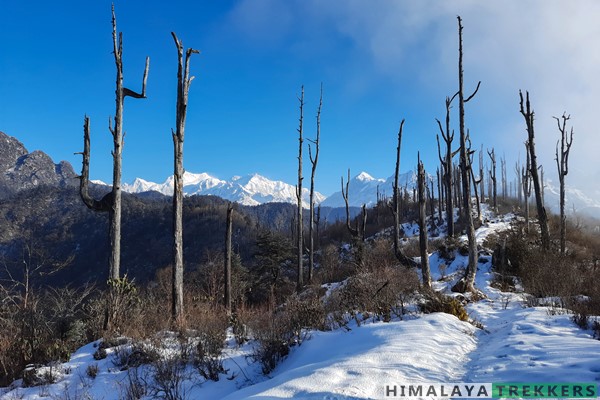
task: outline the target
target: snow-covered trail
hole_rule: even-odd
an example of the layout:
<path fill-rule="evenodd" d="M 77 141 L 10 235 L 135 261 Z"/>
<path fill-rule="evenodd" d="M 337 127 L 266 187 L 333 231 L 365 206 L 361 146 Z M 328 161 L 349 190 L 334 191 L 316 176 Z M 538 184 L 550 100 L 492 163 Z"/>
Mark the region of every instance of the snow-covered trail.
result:
<path fill-rule="evenodd" d="M 284 363 L 278 367 L 272 379 L 251 386 L 231 394 L 227 399 L 271 399 L 290 398 L 313 399 L 350 399 L 383 398 L 385 386 L 411 382 L 459 381 L 466 371 L 465 366 L 469 359 L 464 356 L 474 350 L 476 346 L 474 335 L 476 328 L 448 314 L 436 313 L 413 319 L 388 323 L 373 323 L 354 328 L 350 331 L 316 332 L 312 338 L 294 351 Z"/>
<path fill-rule="evenodd" d="M 600 381 L 600 341 L 592 340 L 590 332 L 582 330 L 573 323 L 568 314 L 560 314 L 550 315 L 548 307 L 526 307 L 526 299 L 524 293 L 506 293 L 490 286 L 493 279 L 491 256 L 480 256 L 475 286 L 485 294 L 485 299 L 468 304 L 467 310 L 471 318 L 483 325 L 484 329 L 477 329 L 475 347 L 466 356 L 469 360 L 465 367 L 465 371 L 460 380 L 464 382 L 587 382 Z M 494 219 L 489 215 L 491 222 L 477 230 L 476 236 L 479 245 L 491 234 L 507 229 L 513 216 L 506 216 L 501 219 Z M 466 257 L 457 256 L 454 262 L 448 266 L 447 274 L 455 274 L 467 265 Z M 440 261 L 435 255 L 432 259 L 432 274 L 434 278 L 440 279 L 439 265 Z M 453 281 L 445 282 L 436 282 L 436 289 L 448 291 Z"/>
<path fill-rule="evenodd" d="M 292 349 L 290 355 L 267 377 L 261 376 L 259 365 L 248 360 L 252 344 L 237 348 L 231 345 L 226 349 L 226 366 L 230 380 L 223 376 L 219 382 L 199 382 L 197 377 L 186 380 L 187 398 L 236 399 L 384 399 L 386 386 L 432 382 L 443 383 L 473 382 L 480 383 L 521 382 L 600 382 L 600 341 L 592 340 L 590 332 L 583 331 L 570 321 L 570 315 L 550 315 L 545 307 L 526 308 L 523 294 L 502 292 L 492 287 L 491 256 L 482 254 L 479 258 L 476 285 L 487 297 L 466 307 L 470 316 L 482 324 L 485 329 L 480 329 L 451 315 L 440 313 L 411 316 L 402 321 L 366 323 L 361 326 L 352 325 L 350 331 L 311 332 L 311 339 Z M 95 347 L 90 344 L 77 351 L 65 366 L 71 371 L 56 383 L 45 387 L 21 388 L 0 392 L 0 399 L 40 399 L 49 395 L 60 398 L 85 398 L 109 400 L 121 399 L 127 380 L 127 373 L 116 370 L 109 359 L 98 361 L 93 358 Z M 449 265 L 435 253 L 430 259 L 435 289 L 449 293 L 449 288 L 463 273 L 468 257 L 458 255 Z M 491 233 L 508 228 L 511 217 L 491 221 L 477 231 L 477 240 L 481 243 Z M 90 365 L 100 367 L 95 380 L 85 376 Z M 143 400 L 153 398 L 147 394 Z"/>
<path fill-rule="evenodd" d="M 486 294 L 487 299 L 470 304 L 467 308 L 471 316 L 483 324 L 486 329 L 477 331 L 477 346 L 471 353 L 464 380 L 471 382 L 507 382 L 511 381 L 528 382 L 587 382 L 600 381 L 600 341 L 591 339 L 590 333 L 579 328 L 570 319 L 571 315 L 565 314 L 550 315 L 548 307 L 525 307 L 525 299 L 523 294 L 502 292 L 490 286 L 492 275 L 489 271 L 491 263 L 480 265 L 476 286 Z"/>

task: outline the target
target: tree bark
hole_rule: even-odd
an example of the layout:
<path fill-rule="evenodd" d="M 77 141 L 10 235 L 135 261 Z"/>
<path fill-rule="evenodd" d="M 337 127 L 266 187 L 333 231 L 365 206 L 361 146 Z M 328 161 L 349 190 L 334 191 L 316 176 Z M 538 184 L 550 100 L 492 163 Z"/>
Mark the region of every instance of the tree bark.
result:
<path fill-rule="evenodd" d="M 303 118 L 304 96 L 304 86 L 302 86 L 301 92 L 301 96 L 299 99 L 300 107 L 299 128 L 297 129 L 299 137 L 298 138 L 299 142 L 298 161 L 298 182 L 296 187 L 297 205 L 297 223 L 296 227 L 297 233 L 297 292 L 301 291 L 304 285 L 303 278 L 303 218 L 302 195 L 302 183 L 303 179 L 302 172 L 302 161 L 303 139 Z"/>
<path fill-rule="evenodd" d="M 314 197 L 315 189 L 314 180 L 319 156 L 320 142 L 320 120 L 323 96 L 323 88 L 321 83 L 320 98 L 316 119 L 317 128 L 315 141 L 311 141 L 315 146 L 315 154 L 313 159 L 311 147 L 309 143 L 309 157 L 312 165 L 311 172 L 310 195 L 310 207 L 309 216 L 310 220 L 309 225 L 309 258 L 308 281 L 312 283 L 314 264 L 314 240 L 315 206 Z"/>
<path fill-rule="evenodd" d="M 525 142 L 526 152 L 526 165 L 521 169 L 522 183 L 522 188 L 524 200 L 525 227 L 526 233 L 529 234 L 529 198 L 531 194 L 531 190 L 530 161 L 530 156 L 528 148 L 528 142 Z"/>
<path fill-rule="evenodd" d="M 454 199 L 452 194 L 453 192 L 453 164 L 452 160 L 457 151 L 452 152 L 452 142 L 454 138 L 454 131 L 450 132 L 450 113 L 451 105 L 454 99 L 458 94 L 458 92 L 451 97 L 446 97 L 445 104 L 446 107 L 445 132 L 440 121 L 436 119 L 441 134 L 446 146 L 446 153 L 444 159 L 442 159 L 440 151 L 439 137 L 436 136 L 438 144 L 438 153 L 443 167 L 444 182 L 446 189 L 446 205 L 447 235 L 450 236 L 454 236 Z"/>
<path fill-rule="evenodd" d="M 470 181 L 469 177 L 470 163 L 470 158 L 467 151 L 465 125 L 465 111 L 464 107 L 465 103 L 471 100 L 477 92 L 481 82 L 479 82 L 474 92 L 465 100 L 463 90 L 463 67 L 462 30 L 463 30 L 461 17 L 458 15 L 459 40 L 459 121 L 461 148 L 460 147 L 461 170 L 461 176 L 463 192 L 463 202 L 464 214 L 467 231 L 468 245 L 469 251 L 468 264 L 465 277 L 464 291 L 474 291 L 474 284 L 477 267 L 477 246 L 471 210 Z"/>
<path fill-rule="evenodd" d="M 561 137 L 556 146 L 556 159 L 560 188 L 560 250 L 562 255 L 565 255 L 566 249 L 566 225 L 565 202 L 565 178 L 568 173 L 568 159 L 573 139 L 573 129 L 571 127 L 570 136 L 567 136 L 567 122 L 570 118 L 565 112 L 561 118 L 561 119 L 555 117 Z"/>
<path fill-rule="evenodd" d="M 489 156 L 491 161 L 490 178 L 492 186 L 492 192 L 493 206 L 494 212 L 498 212 L 497 201 L 497 189 L 496 166 L 496 161 L 495 152 L 493 148 L 491 152 L 488 150 L 487 152 Z"/>
<path fill-rule="evenodd" d="M 529 97 L 529 93 L 526 91 L 526 100 L 524 105 L 523 93 L 519 90 L 520 102 L 520 111 L 525 120 L 528 134 L 528 150 L 530 158 L 530 174 L 533 184 L 535 193 L 537 210 L 538 216 L 538 220 L 540 227 L 542 247 L 546 250 L 550 250 L 550 241 L 546 211 L 543 203 L 542 192 L 542 188 L 538 172 L 537 158 L 535 153 L 534 130 L 534 113 L 531 109 Z"/>
<path fill-rule="evenodd" d="M 400 246 L 400 201 L 399 178 L 400 164 L 401 146 L 403 130 L 403 126 L 405 122 L 403 118 L 399 126 L 396 154 L 396 160 L 393 189 L 393 208 L 392 210 L 394 218 L 393 241 L 395 255 L 399 262 L 407 266 L 416 266 L 415 262 L 404 254 Z"/>
<path fill-rule="evenodd" d="M 224 280 L 225 283 L 224 288 L 224 305 L 228 314 L 231 314 L 232 309 L 231 290 L 231 279 L 232 271 L 231 273 L 232 259 L 232 238 L 233 204 L 229 202 L 227 210 L 225 244 Z"/>
<path fill-rule="evenodd" d="M 431 277 L 429 265 L 427 235 L 426 212 L 426 188 L 427 186 L 424 167 L 419 156 L 418 159 L 418 192 L 419 214 L 419 240 L 421 260 L 422 278 L 424 287 L 431 290 Z"/>
<path fill-rule="evenodd" d="M 181 326 L 184 318 L 183 277 L 184 268 L 183 257 L 183 177 L 184 173 L 183 162 L 183 148 L 185 133 L 185 125 L 187 114 L 188 97 L 189 87 L 193 78 L 189 76 L 190 69 L 189 64 L 191 55 L 200 52 L 189 47 L 185 53 L 185 61 L 183 45 L 174 32 L 172 34 L 178 54 L 177 92 L 176 115 L 176 130 L 171 132 L 174 145 L 174 182 L 173 205 L 173 248 L 172 297 L 172 322 L 177 326 Z"/>

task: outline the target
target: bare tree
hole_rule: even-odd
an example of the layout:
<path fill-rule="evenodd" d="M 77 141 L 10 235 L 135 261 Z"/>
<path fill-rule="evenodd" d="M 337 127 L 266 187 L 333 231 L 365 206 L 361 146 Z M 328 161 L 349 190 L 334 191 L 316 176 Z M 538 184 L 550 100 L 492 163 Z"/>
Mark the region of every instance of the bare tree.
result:
<path fill-rule="evenodd" d="M 122 150 L 124 142 L 124 136 L 122 128 L 124 101 L 125 97 L 140 98 L 146 98 L 146 85 L 149 66 L 149 60 L 147 56 L 143 77 L 141 94 L 123 87 L 123 75 L 122 54 L 123 50 L 122 33 L 117 31 L 115 9 L 112 5 L 112 26 L 113 52 L 116 68 L 116 107 L 114 122 L 109 117 L 109 129 L 113 137 L 113 176 L 112 191 L 99 201 L 91 198 L 88 191 L 89 179 L 90 145 L 89 118 L 85 116 L 84 129 L 84 144 L 82 172 L 80 179 L 80 195 L 85 205 L 92 210 L 100 212 L 108 212 L 109 218 L 109 231 L 111 251 L 109 262 L 109 279 L 118 279 L 120 275 L 120 251 L 121 229 L 121 185 L 122 163 Z"/>
<path fill-rule="evenodd" d="M 446 188 L 446 208 L 447 230 L 448 236 L 454 236 L 454 200 L 452 195 L 453 191 L 453 164 L 452 160 L 459 150 L 452 151 L 452 142 L 454 138 L 454 131 L 450 132 L 450 113 L 452 101 L 458 94 L 458 92 L 451 97 L 446 97 L 445 104 L 446 108 L 445 129 L 444 130 L 440 121 L 436 119 L 441 134 L 446 146 L 446 152 L 444 158 L 442 158 L 440 146 L 439 136 L 436 136 L 438 147 L 438 155 L 443 168 L 444 184 Z"/>
<path fill-rule="evenodd" d="M 477 267 L 477 246 L 471 210 L 470 181 L 469 172 L 471 168 L 467 145 L 465 126 L 465 115 L 464 105 L 474 97 L 480 86 L 480 80 L 475 90 L 472 94 L 465 99 L 463 92 L 463 76 L 462 25 L 462 19 L 458 15 L 459 45 L 459 109 L 460 151 L 461 173 L 463 192 L 463 204 L 465 221 L 467 229 L 468 246 L 469 250 L 468 264 L 462 288 L 457 288 L 460 292 L 470 291 L 474 291 L 474 284 Z"/>
<path fill-rule="evenodd" d="M 424 287 L 431 290 L 431 277 L 429 265 L 427 235 L 426 212 L 426 186 L 427 188 L 425 169 L 418 155 L 418 192 L 419 214 L 419 240 L 421 260 L 422 278 Z"/>
<path fill-rule="evenodd" d="M 507 188 L 506 159 L 504 155 L 500 158 L 501 164 L 501 179 L 502 199 L 506 201 L 507 193 Z"/>
<path fill-rule="evenodd" d="M 296 188 L 297 206 L 296 229 L 297 251 L 297 291 L 300 292 L 304 284 L 303 281 L 303 217 L 302 194 L 302 183 L 303 179 L 302 172 L 302 161 L 303 139 L 303 118 L 304 96 L 304 86 L 301 87 L 301 97 L 298 98 L 300 104 L 299 106 L 300 112 L 298 132 L 299 147 L 298 156 L 298 182 Z"/>
<path fill-rule="evenodd" d="M 492 147 L 492 151 L 486 150 L 490 158 L 491 163 L 490 176 L 492 191 L 493 208 L 496 213 L 498 211 L 497 202 L 497 189 L 496 166 L 496 162 L 495 151 Z"/>
<path fill-rule="evenodd" d="M 515 164 L 514 171 L 515 171 L 516 181 L 515 185 L 517 201 L 519 206 L 520 207 L 522 203 L 522 188 L 521 173 L 520 156 L 519 158 Z"/>
<path fill-rule="evenodd" d="M 323 86 L 321 85 L 319 105 L 317 110 L 316 121 L 317 126 L 316 137 L 314 141 L 308 140 L 315 145 L 315 152 L 314 159 L 310 144 L 308 148 L 311 165 L 310 202 L 310 207 L 309 216 L 310 220 L 309 225 L 309 258 L 308 281 L 312 283 L 314 264 L 314 227 L 315 221 L 314 180 L 319 156 L 320 142 L 320 120 L 323 96 Z"/>
<path fill-rule="evenodd" d="M 531 190 L 530 161 L 530 156 L 528 148 L 528 144 L 529 143 L 525 142 L 526 154 L 526 162 L 525 166 L 521 168 L 521 178 L 522 188 L 524 200 L 524 209 L 526 228 L 526 233 L 529 233 L 529 198 L 531 194 Z"/>
<path fill-rule="evenodd" d="M 482 219 L 480 196 L 479 194 L 478 187 L 482 180 L 483 180 L 483 176 L 481 174 L 477 179 L 474 174 L 474 169 L 472 168 L 474 157 L 475 150 L 471 150 L 471 143 L 469 131 L 467 129 L 467 134 L 468 150 L 467 154 L 469 158 L 469 165 L 471 166 L 469 175 L 472 182 L 476 201 L 477 219 L 480 224 Z"/>
<path fill-rule="evenodd" d="M 542 188 L 538 172 L 537 158 L 535 153 L 534 130 L 534 113 L 530 106 L 529 93 L 526 91 L 526 98 L 525 102 L 521 91 L 519 91 L 520 101 L 520 111 L 524 118 L 526 123 L 528 138 L 527 144 L 530 160 L 530 175 L 533 183 L 536 200 L 536 204 L 538 216 L 538 222 L 540 227 L 542 247 L 548 251 L 550 248 L 550 239 L 546 211 L 543 203 L 542 192 Z"/>
<path fill-rule="evenodd" d="M 350 169 L 348 169 L 348 178 L 346 183 L 344 186 L 344 179 L 342 175 L 341 180 L 341 188 L 342 196 L 344 200 L 345 204 L 346 218 L 346 226 L 352 237 L 358 239 L 360 235 L 359 228 L 360 227 L 354 228 L 351 224 L 349 204 L 349 191 L 350 173 Z"/>
<path fill-rule="evenodd" d="M 485 202 L 484 186 L 485 186 L 484 182 L 485 182 L 484 166 L 483 157 L 484 159 L 483 150 L 483 145 L 482 145 L 479 152 L 479 174 L 480 180 L 479 178 L 480 186 L 479 192 L 480 196 L 480 200 L 482 203 Z"/>
<path fill-rule="evenodd" d="M 407 266 L 414 266 L 415 262 L 404 254 L 400 246 L 400 202 L 399 176 L 400 166 L 400 160 L 402 136 L 405 119 L 402 119 L 398 133 L 398 139 L 396 153 L 396 162 L 393 189 L 393 206 L 392 211 L 394 218 L 393 240 L 395 257 L 397 257 L 398 261 Z"/>
<path fill-rule="evenodd" d="M 232 238 L 233 204 L 230 202 L 227 209 L 226 225 L 225 244 L 224 280 L 224 303 L 227 313 L 230 314 L 232 305 L 231 298 L 231 277 L 232 273 L 231 269 L 232 261 Z"/>
<path fill-rule="evenodd" d="M 561 137 L 556 146 L 556 159 L 560 188 L 560 251 L 564 256 L 566 249 L 566 225 L 565 202 L 565 178 L 568 173 L 568 159 L 573 139 L 573 129 L 571 126 L 570 134 L 567 133 L 567 123 L 571 116 L 564 113 L 561 118 L 555 117 Z"/>
<path fill-rule="evenodd" d="M 176 114 L 176 130 L 171 132 L 174 145 L 174 182 L 173 205 L 173 259 L 172 294 L 172 322 L 178 325 L 183 322 L 183 272 L 184 268 L 183 259 L 183 177 L 184 173 L 183 164 L 183 149 L 187 111 L 189 86 L 194 78 L 189 75 L 190 69 L 189 64 L 191 55 L 200 51 L 188 48 L 185 53 L 185 61 L 183 45 L 174 32 L 170 33 L 174 40 L 178 53 L 177 95 Z"/>

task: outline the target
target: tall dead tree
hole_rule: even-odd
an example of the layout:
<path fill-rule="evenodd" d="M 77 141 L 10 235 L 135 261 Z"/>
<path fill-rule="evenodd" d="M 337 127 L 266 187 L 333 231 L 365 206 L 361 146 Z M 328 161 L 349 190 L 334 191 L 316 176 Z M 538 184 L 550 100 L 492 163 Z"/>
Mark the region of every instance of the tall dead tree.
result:
<path fill-rule="evenodd" d="M 349 193 L 350 173 L 350 169 L 348 169 L 348 175 L 347 173 L 348 178 L 346 183 L 344 186 L 344 179 L 342 175 L 341 180 L 341 190 L 343 199 L 345 203 L 346 219 L 346 225 L 349 232 L 354 239 L 358 239 L 360 235 L 359 227 L 355 228 L 351 225 L 350 213 L 349 204 Z"/>
<path fill-rule="evenodd" d="M 348 178 L 345 186 L 343 176 L 341 178 L 341 186 L 342 196 L 345 202 L 346 218 L 346 226 L 352 238 L 352 240 L 356 262 L 359 267 L 363 267 L 363 258 L 365 234 L 367 215 L 366 205 L 363 204 L 360 217 L 357 222 L 356 227 L 352 227 L 350 218 L 349 201 L 350 168 L 348 171 Z"/>
<path fill-rule="evenodd" d="M 526 91 L 526 98 L 525 102 L 521 91 L 519 91 L 520 101 L 520 111 L 525 120 L 528 136 L 528 150 L 530 158 L 530 175 L 533 183 L 536 200 L 536 204 L 538 217 L 538 221 L 540 228 L 542 247 L 548 251 L 550 248 L 550 239 L 546 211 L 543 203 L 541 182 L 538 173 L 537 159 L 535 151 L 534 132 L 534 113 L 530 106 L 529 93 Z"/>
<path fill-rule="evenodd" d="M 194 78 L 189 76 L 190 69 L 189 64 L 191 55 L 200 51 L 190 48 L 186 49 L 184 61 L 184 49 L 181 42 L 173 31 L 171 34 L 174 40 L 178 54 L 176 118 L 176 129 L 171 131 L 174 147 L 174 182 L 173 205 L 173 260 L 172 283 L 172 317 L 173 323 L 178 324 L 182 323 L 183 313 L 183 273 L 184 269 L 183 258 L 183 177 L 184 173 L 183 162 L 183 149 L 187 111 L 189 86 Z"/>
<path fill-rule="evenodd" d="M 308 283 L 312 282 L 314 265 L 314 235 L 315 213 L 315 204 L 314 197 L 315 189 L 314 180 L 319 156 L 320 142 L 320 120 L 323 96 L 323 87 L 321 83 L 320 98 L 316 118 L 316 136 L 315 140 L 308 140 L 315 145 L 315 150 L 314 159 L 312 152 L 310 143 L 308 147 L 311 166 L 310 198 L 309 199 L 310 205 L 309 216 L 310 220 L 309 225 L 309 256 L 308 279 Z"/>
<path fill-rule="evenodd" d="M 561 137 L 556 146 L 556 159 L 560 188 L 560 251 L 564 256 L 566 249 L 566 225 L 565 202 L 565 178 L 568 173 L 568 160 L 573 138 L 573 130 L 572 126 L 569 135 L 567 131 L 567 123 L 571 116 L 564 113 L 561 118 L 555 117 Z"/>
<path fill-rule="evenodd" d="M 481 82 L 480 80 L 477 86 L 473 93 L 465 99 L 463 89 L 463 73 L 462 20 L 458 15 L 459 45 L 459 88 L 458 92 L 459 106 L 460 153 L 460 160 L 463 195 L 463 204 L 465 221 L 467 233 L 469 254 L 467 269 L 464 279 L 464 283 L 461 288 L 457 288 L 460 292 L 470 291 L 474 291 L 474 284 L 477 267 L 477 246 L 471 209 L 470 182 L 469 172 L 471 168 L 467 145 L 465 123 L 465 104 L 471 100 L 476 94 L 480 86 Z"/>
<path fill-rule="evenodd" d="M 475 150 L 471 150 L 471 142 L 469 132 L 467 129 L 467 141 L 468 143 L 467 154 L 469 158 L 470 172 L 469 176 L 472 183 L 476 202 L 477 219 L 480 224 L 482 221 L 482 217 L 480 197 L 478 187 L 481 182 L 483 178 L 480 174 L 478 180 L 474 174 L 474 169 L 472 168 L 474 157 Z"/>
<path fill-rule="evenodd" d="M 438 124 L 441 135 L 446 145 L 446 149 L 445 156 L 442 158 L 440 147 L 439 136 L 436 135 L 438 146 L 438 154 L 440 161 L 443 166 L 442 171 L 443 169 L 444 184 L 446 189 L 446 205 L 447 235 L 450 236 L 454 236 L 454 200 L 452 195 L 453 191 L 453 164 L 452 160 L 458 151 L 452 151 L 452 142 L 454 138 L 454 131 L 450 132 L 450 115 L 451 105 L 454 99 L 458 94 L 458 92 L 451 97 L 446 97 L 445 104 L 446 110 L 445 131 L 441 123 L 437 118 L 436 120 Z"/>
<path fill-rule="evenodd" d="M 497 202 L 497 189 L 496 166 L 496 162 L 495 151 L 492 147 L 492 151 L 486 150 L 490 158 L 491 163 L 491 167 L 489 172 L 492 189 L 492 194 L 493 208 L 496 213 L 498 211 Z"/>
<path fill-rule="evenodd" d="M 116 107 L 114 122 L 109 117 L 109 129 L 113 137 L 113 181 L 111 193 L 99 201 L 91 198 L 88 191 L 90 150 L 89 135 L 89 118 L 85 117 L 84 130 L 84 147 L 82 172 L 80 186 L 80 195 L 85 205 L 92 210 L 102 212 L 109 212 L 109 231 L 111 251 L 109 262 L 109 279 L 119 279 L 120 273 L 120 251 L 121 229 L 121 185 L 122 163 L 122 150 L 124 142 L 124 136 L 122 128 L 124 101 L 125 97 L 146 98 L 146 85 L 149 66 L 149 57 L 146 61 L 142 84 L 142 92 L 138 93 L 123 86 L 123 76 L 122 53 L 123 49 L 122 32 L 117 32 L 115 9 L 112 5 L 112 26 L 113 52 L 116 68 Z"/>
<path fill-rule="evenodd" d="M 529 233 L 529 198 L 531 194 L 531 189 L 530 160 L 530 156 L 528 148 L 528 142 L 525 142 L 526 154 L 526 162 L 525 166 L 521 168 L 521 178 L 522 188 L 524 200 L 524 204 L 525 224 L 526 233 Z"/>
<path fill-rule="evenodd" d="M 507 176 L 506 163 L 506 159 L 504 155 L 500 158 L 501 164 L 501 179 L 502 199 L 506 201 L 507 193 Z"/>
<path fill-rule="evenodd" d="M 431 290 L 431 277 L 429 263 L 427 236 L 426 211 L 426 196 L 427 186 L 425 170 L 419 155 L 418 157 L 418 172 L 417 176 L 418 180 L 418 193 L 419 215 L 419 241 L 421 260 L 422 278 L 424 287 Z"/>
<path fill-rule="evenodd" d="M 302 193 L 302 183 L 303 179 L 302 172 L 302 161 L 303 139 L 303 118 L 304 96 L 304 86 L 301 87 L 301 95 L 298 99 L 300 112 L 298 132 L 299 149 L 298 154 L 298 182 L 296 188 L 297 206 L 296 229 L 297 251 L 297 291 L 300 292 L 304 286 L 303 279 L 303 216 Z"/>
<path fill-rule="evenodd" d="M 400 244 L 400 197 L 401 197 L 399 185 L 400 161 L 402 136 L 403 132 L 403 126 L 406 119 L 402 119 L 399 127 L 396 154 L 396 161 L 393 188 L 393 205 L 392 212 L 394 217 L 393 242 L 395 255 L 399 262 L 410 267 L 415 265 L 414 261 L 405 255 L 402 251 Z"/>
<path fill-rule="evenodd" d="M 483 153 L 483 145 L 482 145 L 479 152 L 479 175 L 480 179 L 479 180 L 480 186 L 479 190 L 480 198 L 481 203 L 485 202 L 484 186 L 485 186 L 484 162 L 483 159 L 484 158 Z"/>
<path fill-rule="evenodd" d="M 519 158 L 515 164 L 514 171 L 515 171 L 516 181 L 515 185 L 516 189 L 517 203 L 518 201 L 519 207 L 522 203 L 522 190 L 521 173 L 520 156 Z"/>
<path fill-rule="evenodd" d="M 232 257 L 232 236 L 233 214 L 233 203 L 230 202 L 227 209 L 225 243 L 224 278 L 224 305 L 228 314 L 230 314 L 232 309 L 231 293 Z"/>
<path fill-rule="evenodd" d="M 441 225 L 443 219 L 443 215 L 442 217 L 443 211 L 444 197 L 443 185 L 441 181 L 441 174 L 439 166 L 436 170 L 437 181 L 438 201 L 438 221 L 439 219 Z"/>

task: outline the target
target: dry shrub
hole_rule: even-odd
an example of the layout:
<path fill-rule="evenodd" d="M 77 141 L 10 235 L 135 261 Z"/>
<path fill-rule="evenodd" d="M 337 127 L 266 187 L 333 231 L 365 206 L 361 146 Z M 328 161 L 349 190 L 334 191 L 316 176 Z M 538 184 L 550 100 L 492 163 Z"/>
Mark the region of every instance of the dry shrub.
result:
<path fill-rule="evenodd" d="M 405 313 L 405 306 L 413 297 L 420 285 L 415 270 L 403 267 L 392 267 L 386 266 L 370 272 L 361 273 L 349 278 L 343 286 L 332 294 L 328 300 L 328 310 L 335 313 L 338 317 L 336 322 L 345 326 L 344 314 L 350 314 L 359 323 L 358 314 L 371 315 L 376 319 L 390 321 L 393 314 L 400 317 Z"/>
<path fill-rule="evenodd" d="M 289 353 L 289 349 L 294 343 L 294 334 L 290 328 L 287 316 L 283 313 L 276 313 L 272 312 L 260 315 L 250 323 L 252 333 L 256 341 L 256 345 L 251 356 L 254 361 L 260 363 L 263 374 L 267 375 L 274 370 L 281 360 L 285 358 Z"/>
<path fill-rule="evenodd" d="M 469 318 L 465 308 L 459 300 L 454 297 L 448 296 L 438 292 L 432 291 L 425 293 L 424 300 L 420 305 L 420 308 L 423 313 L 428 313 L 441 312 L 453 315 L 462 321 L 468 321 Z"/>
<path fill-rule="evenodd" d="M 251 358 L 261 364 L 262 372 L 266 375 L 273 371 L 279 362 L 288 355 L 291 347 L 295 345 L 300 345 L 306 339 L 309 329 L 322 329 L 325 325 L 325 312 L 323 304 L 313 292 L 307 291 L 300 296 L 296 295 L 291 295 L 283 306 L 274 311 L 265 309 L 260 313 L 255 313 L 248 323 L 252 336 L 257 341 Z"/>
<path fill-rule="evenodd" d="M 348 263 L 344 263 L 341 257 L 340 248 L 332 244 L 331 244 L 324 247 L 321 251 L 320 262 L 315 271 L 316 281 L 325 283 L 334 282 L 339 282 L 347 278 L 351 273 L 351 268 L 349 268 Z"/>
<path fill-rule="evenodd" d="M 188 316 L 188 326 L 191 328 L 189 332 L 193 335 L 193 340 L 196 345 L 193 353 L 193 362 L 200 375 L 209 380 L 218 381 L 220 374 L 225 372 L 223 365 L 222 351 L 224 347 L 229 319 L 225 310 L 223 307 L 211 307 L 208 303 L 198 305 Z"/>

